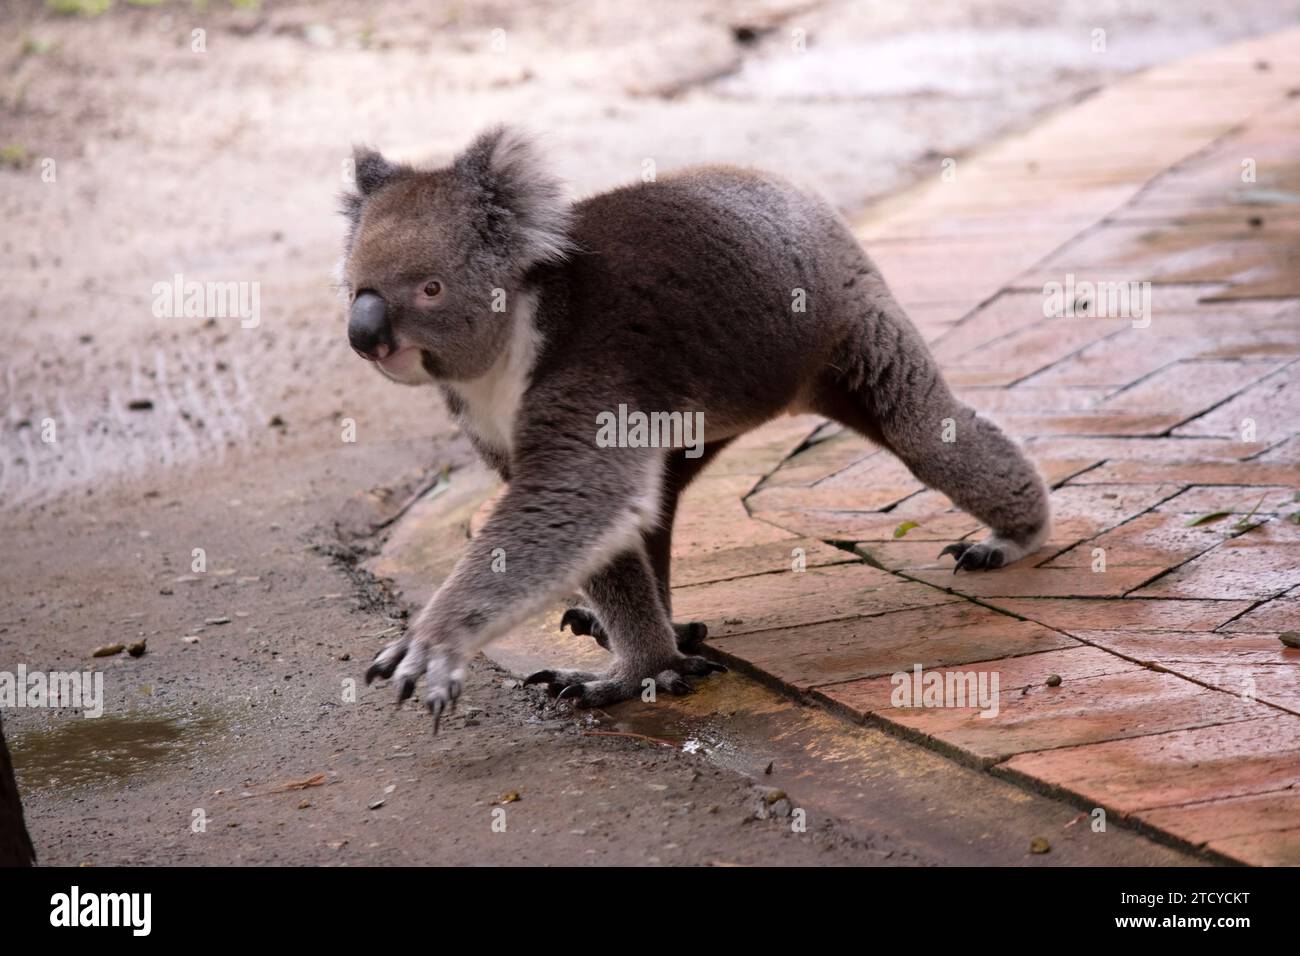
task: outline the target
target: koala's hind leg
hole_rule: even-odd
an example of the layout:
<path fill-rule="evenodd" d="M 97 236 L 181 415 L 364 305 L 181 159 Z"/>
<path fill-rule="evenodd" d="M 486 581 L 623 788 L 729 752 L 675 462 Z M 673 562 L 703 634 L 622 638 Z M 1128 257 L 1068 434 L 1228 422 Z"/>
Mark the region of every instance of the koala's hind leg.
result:
<path fill-rule="evenodd" d="M 990 528 L 993 533 L 982 542 L 955 542 L 940 552 L 956 556 L 956 569 L 976 570 L 1001 568 L 1037 550 L 1047 538 L 1050 521 L 1048 491 L 1042 478 L 1017 445 L 996 426 L 953 396 L 919 334 L 892 300 L 867 318 L 862 337 L 848 343 L 819 382 L 816 409 L 865 435 L 895 453 L 921 482 L 939 491 Z"/>
<path fill-rule="evenodd" d="M 707 444 L 698 458 L 687 458 L 681 450 L 673 450 L 667 458 L 661 495 L 661 523 L 645 534 L 643 541 L 655 578 L 658 594 L 666 615 L 670 618 L 672 610 L 670 577 L 672 532 L 677 506 L 684 490 L 714 457 L 734 439 L 727 438 Z M 575 635 L 591 635 L 603 648 L 610 649 L 607 632 L 598 615 L 590 607 L 577 606 L 566 609 L 561 619 L 560 630 L 569 627 Z M 696 622 L 676 622 L 672 624 L 678 648 L 683 651 L 693 651 L 707 638 L 707 624 Z"/>
<path fill-rule="evenodd" d="M 615 663 L 604 675 L 573 671 L 543 670 L 527 677 L 525 684 L 545 683 L 549 691 L 582 707 L 603 706 L 638 696 L 652 683 L 657 689 L 683 695 L 691 689 L 685 678 L 725 670 L 724 666 L 701 657 L 681 654 L 657 592 L 658 586 L 643 548 L 639 547 L 622 552 L 611 563 L 588 580 L 585 590 L 604 629 Z"/>

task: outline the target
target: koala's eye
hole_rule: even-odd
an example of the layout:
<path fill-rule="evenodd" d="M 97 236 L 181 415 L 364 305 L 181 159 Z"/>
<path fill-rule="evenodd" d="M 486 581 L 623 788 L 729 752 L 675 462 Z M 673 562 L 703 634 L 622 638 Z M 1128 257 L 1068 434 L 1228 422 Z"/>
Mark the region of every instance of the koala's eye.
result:
<path fill-rule="evenodd" d="M 438 297 L 442 291 L 442 286 L 440 282 L 436 280 L 430 280 L 421 288 L 424 296 L 431 299 Z"/>

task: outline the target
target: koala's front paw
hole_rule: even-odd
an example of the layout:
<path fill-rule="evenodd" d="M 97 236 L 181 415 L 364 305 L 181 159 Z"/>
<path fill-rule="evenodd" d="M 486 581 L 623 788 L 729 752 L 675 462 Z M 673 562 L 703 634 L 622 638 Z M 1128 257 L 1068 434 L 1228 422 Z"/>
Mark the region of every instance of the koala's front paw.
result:
<path fill-rule="evenodd" d="M 940 552 L 939 558 L 952 553 L 956 559 L 954 574 L 959 570 L 994 570 L 1017 561 L 1028 553 L 1028 549 L 1012 541 L 994 536 L 983 542 L 958 541 L 947 546 Z"/>
<path fill-rule="evenodd" d="M 430 638 L 408 633 L 379 652 L 366 673 L 367 685 L 377 677 L 393 678 L 397 686 L 399 705 L 412 696 L 422 673 L 426 680 L 425 703 L 434 717 L 434 732 L 438 730 L 442 714 L 453 711 L 456 702 L 463 690 L 466 672 L 464 660 L 448 645 L 433 642 Z"/>

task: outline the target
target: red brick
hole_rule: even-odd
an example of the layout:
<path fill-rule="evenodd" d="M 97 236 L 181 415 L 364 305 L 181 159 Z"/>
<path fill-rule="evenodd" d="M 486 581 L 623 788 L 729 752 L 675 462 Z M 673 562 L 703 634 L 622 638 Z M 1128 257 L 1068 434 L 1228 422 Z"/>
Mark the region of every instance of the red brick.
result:
<path fill-rule="evenodd" d="M 1080 630 L 1171 630 L 1210 631 L 1251 607 L 1251 601 L 1111 599 L 1001 598 L 990 603 L 1003 610 L 1070 633 Z"/>
<path fill-rule="evenodd" d="M 1279 641 L 1276 634 L 1231 634 L 1223 632 L 1101 630 L 1097 631 L 1078 629 L 1071 632 L 1079 639 L 1141 662 L 1170 666 L 1186 663 L 1204 663 L 1234 665 L 1264 664 L 1269 665 L 1300 665 L 1300 649 L 1288 648 Z M 1295 677 L 1300 682 L 1300 671 Z"/>
<path fill-rule="evenodd" d="M 1169 574 L 1135 592 L 1137 597 L 1186 597 L 1227 599 L 1250 598 L 1257 600 L 1277 596 L 1300 583 L 1300 527 L 1284 521 L 1272 521 L 1227 541 L 1176 569 Z"/>
<path fill-rule="evenodd" d="M 1285 866 L 1292 867 L 1300 865 L 1300 827 L 1293 828 L 1212 841 L 1206 848 L 1247 864 L 1257 866 Z"/>
<path fill-rule="evenodd" d="M 1192 844 L 1200 846 L 1208 843 L 1263 834 L 1275 834 L 1300 827 L 1300 788 L 1296 788 L 1187 805 L 1151 809 L 1143 812 L 1143 821 L 1151 825 L 1175 833 Z M 1300 852 L 1300 843 L 1294 843 L 1292 848 Z M 1290 859 L 1300 861 L 1298 854 Z"/>
<path fill-rule="evenodd" d="M 672 572 L 672 581 L 675 586 L 692 585 L 762 574 L 791 571 L 795 560 L 794 549 L 800 549 L 806 567 L 819 567 L 856 561 L 853 555 L 815 539 L 799 538 L 792 535 L 786 539 L 752 546 L 693 551 L 688 555 L 675 556 Z"/>
<path fill-rule="evenodd" d="M 799 689 L 908 670 L 917 662 L 926 667 L 950 665 L 1076 645 L 1072 639 L 1050 629 L 1003 615 L 969 602 L 958 602 L 847 620 L 726 637 L 713 643 L 716 649 L 741 659 Z"/>
<path fill-rule="evenodd" d="M 909 576 L 957 593 L 974 597 L 1117 597 L 1140 586 L 1162 572 L 1165 565 L 1142 567 L 1109 567 L 1107 571 L 1095 573 L 1085 568 L 1040 568 L 1029 566 L 1036 558 L 1032 555 L 1019 563 L 991 572 L 963 572 L 920 570 L 909 571 Z"/>
<path fill-rule="evenodd" d="M 861 563 L 842 565 L 736 579 L 675 589 L 673 597 L 675 617 L 679 620 L 700 620 L 709 624 L 710 640 L 734 634 L 770 628 L 782 628 L 924 606 L 954 600 L 950 595 L 924 585 L 908 582 Z"/>
<path fill-rule="evenodd" d="M 1057 688 L 1037 683 L 1023 690 L 1000 694 L 1000 710 L 993 718 L 984 717 L 975 707 L 891 708 L 877 702 L 876 715 L 985 761 L 1002 761 L 1013 754 L 1094 743 L 1242 720 L 1267 715 L 1267 707 L 1201 686 L 1175 675 L 1122 666 L 1116 661 L 1111 673 L 1077 679 L 1065 678 Z M 959 668 L 963 670 L 998 670 L 1002 661 Z M 1033 662 L 1044 680 L 1052 672 L 1049 662 Z"/>
<path fill-rule="evenodd" d="M 1264 603 L 1223 626 L 1222 631 L 1231 633 L 1248 632 L 1276 633 L 1291 630 L 1300 630 L 1300 596 L 1293 591 L 1287 595 Z"/>
<path fill-rule="evenodd" d="M 1236 533 L 1231 519 L 1189 527 L 1189 516 L 1181 513 L 1147 513 L 1138 516 L 1053 558 L 1045 568 L 1091 568 L 1094 563 L 1093 549 L 1103 548 L 1106 570 L 1134 567 L 1153 568 L 1171 568 L 1215 546 Z"/>
<path fill-rule="evenodd" d="M 1111 674 L 1141 671 L 1140 666 L 1099 648 L 1073 645 L 1060 649 L 1046 649 L 1013 657 L 1001 657 L 989 660 L 975 660 L 940 666 L 914 661 L 886 675 L 818 687 L 822 694 L 862 716 L 877 714 L 887 715 L 898 710 L 893 703 L 895 673 L 910 673 L 917 662 L 926 670 L 945 674 L 948 670 L 998 672 L 1000 693 L 1007 695 L 1029 689 L 1034 693 L 1055 691 L 1044 683 L 1053 673 L 1064 680 L 1077 681 Z"/>
<path fill-rule="evenodd" d="M 1095 803 L 1129 814 L 1149 809 L 1253 794 L 1300 786 L 1300 716 L 1281 715 L 1134 738 L 1019 755 L 1004 764 L 1007 769 L 1073 792 Z"/>
<path fill-rule="evenodd" d="M 1293 366 L 1270 376 L 1218 407 L 1175 430 L 1176 435 L 1212 436 L 1243 438 L 1243 422 L 1249 419 L 1254 422 L 1254 440 L 1261 450 L 1271 443 L 1288 437 L 1300 419 L 1300 375 Z M 1292 329 L 1292 341 L 1300 341 L 1300 330 Z"/>
<path fill-rule="evenodd" d="M 1167 665 L 1169 670 L 1204 684 L 1218 688 L 1228 693 L 1251 697 L 1259 701 L 1300 714 L 1300 668 L 1293 665 L 1254 664 L 1231 662 L 1209 663 L 1171 663 Z"/>

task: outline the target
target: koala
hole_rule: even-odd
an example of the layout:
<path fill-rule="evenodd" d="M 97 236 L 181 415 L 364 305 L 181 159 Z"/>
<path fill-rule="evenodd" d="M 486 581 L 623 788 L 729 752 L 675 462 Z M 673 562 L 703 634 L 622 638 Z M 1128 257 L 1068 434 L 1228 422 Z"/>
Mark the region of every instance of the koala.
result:
<path fill-rule="evenodd" d="M 535 142 L 515 128 L 497 127 L 484 132 L 446 167 L 421 170 L 358 147 L 355 189 L 343 198 L 347 229 L 339 286 L 349 303 L 348 339 L 357 354 L 394 383 L 436 386 L 478 453 L 508 483 L 505 493 L 460 562 L 401 637 L 378 653 L 365 678 L 394 678 L 400 703 L 425 679 L 424 700 L 437 722 L 462 692 L 467 663 L 478 650 L 551 602 L 580 592 L 584 602 L 560 622 L 597 638 L 614 656 L 605 674 L 548 669 L 527 678 L 579 706 L 601 706 L 636 696 L 649 684 L 676 694 L 691 690 L 687 678 L 725 669 L 698 653 L 703 625 L 671 623 L 670 569 L 673 516 L 683 488 L 728 442 L 784 413 L 816 413 L 843 423 L 897 455 L 916 477 L 992 529 L 985 541 L 957 541 L 942 550 L 967 571 L 997 569 L 1035 551 L 1049 534 L 1048 492 L 1037 470 L 1001 430 L 953 396 L 922 339 L 845 223 L 827 203 L 772 174 L 723 165 L 693 168 L 570 203 Z M 703 415 L 703 448 L 695 453 L 630 440 L 609 448 L 597 439 L 600 416 L 619 409 Z"/>

